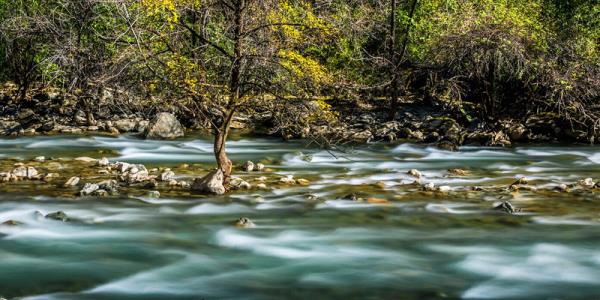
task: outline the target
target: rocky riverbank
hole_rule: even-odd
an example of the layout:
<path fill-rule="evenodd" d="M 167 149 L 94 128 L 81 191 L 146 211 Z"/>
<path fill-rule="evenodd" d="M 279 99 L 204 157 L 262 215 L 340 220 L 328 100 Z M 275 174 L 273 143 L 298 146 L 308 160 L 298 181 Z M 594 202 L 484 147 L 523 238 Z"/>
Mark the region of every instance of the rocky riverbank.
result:
<path fill-rule="evenodd" d="M 262 111 L 241 110 L 232 125 L 233 129 L 249 134 L 268 134 L 282 137 L 286 139 L 302 138 L 315 141 L 325 147 L 350 143 L 383 142 L 403 140 L 412 142 L 434 144 L 444 149 L 453 150 L 462 145 L 507 146 L 517 143 L 538 143 L 561 142 L 594 143 L 594 137 L 565 123 L 557 116 L 550 114 L 533 115 L 524 120 L 506 120 L 484 121 L 468 116 L 467 112 L 442 105 L 425 105 L 421 103 L 400 103 L 396 120 L 387 121 L 387 108 L 383 100 L 366 101 L 333 101 L 329 109 L 336 118 L 325 118 L 323 112 L 323 107 L 309 101 L 294 102 Z M 92 134 L 115 135 L 131 133 L 150 138 L 173 138 L 180 137 L 190 130 L 210 130 L 207 119 L 178 110 L 173 110 L 172 114 L 162 113 L 160 107 L 134 112 L 112 106 L 106 101 L 88 111 L 79 107 L 75 96 L 61 94 L 57 92 L 39 91 L 26 101 L 14 102 L 8 94 L 0 94 L 0 136 L 44 135 L 59 134 Z"/>

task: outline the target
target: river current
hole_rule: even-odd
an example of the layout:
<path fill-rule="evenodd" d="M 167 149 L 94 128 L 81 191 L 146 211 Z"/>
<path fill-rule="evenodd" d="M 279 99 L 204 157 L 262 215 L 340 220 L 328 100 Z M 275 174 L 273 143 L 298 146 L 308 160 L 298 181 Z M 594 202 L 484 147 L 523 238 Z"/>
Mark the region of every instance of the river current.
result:
<path fill-rule="evenodd" d="M 0 193 L 0 221 L 17 220 L 21 226 L 0 226 L 0 296 L 10 299 L 44 300 L 57 299 L 498 299 L 600 299 L 600 190 L 552 191 L 554 185 L 575 183 L 588 177 L 600 180 L 600 148 L 588 146 L 528 146 L 508 148 L 463 147 L 456 153 L 413 144 L 372 144 L 336 153 L 306 146 L 300 142 L 284 142 L 272 139 L 242 138 L 227 144 L 231 159 L 236 163 L 265 160 L 272 171 L 268 176 L 308 178 L 310 186 L 278 186 L 271 190 L 254 190 L 215 197 L 169 197 L 153 198 L 132 194 L 109 199 L 48 196 L 33 189 Z M 211 141 L 201 138 L 172 141 L 150 141 L 129 137 L 62 137 L 26 137 L 0 140 L 0 160 L 17 158 L 27 161 L 37 156 L 72 158 L 85 155 L 99 157 L 98 150 L 110 150 L 109 160 L 142 163 L 149 167 L 185 164 L 213 165 Z M 422 192 L 407 171 L 414 168 L 423 172 L 422 181 L 450 187 L 447 193 Z M 537 191 L 510 191 L 507 187 L 519 177 L 526 176 Z M 37 217 L 36 210 L 44 214 L 62 210 L 76 221 L 63 222 Z M 499 201 L 509 201 L 521 211 L 511 215 L 490 209 Z M 344 199 L 349 193 L 389 200 L 386 205 Z M 256 224 L 256 228 L 237 228 L 231 224 L 240 217 L 248 217 Z M 446 170 L 454 167 L 471 171 L 467 176 L 450 176 Z M 240 174 L 250 181 L 262 174 Z M 473 186 L 483 187 L 483 191 L 470 191 Z"/>

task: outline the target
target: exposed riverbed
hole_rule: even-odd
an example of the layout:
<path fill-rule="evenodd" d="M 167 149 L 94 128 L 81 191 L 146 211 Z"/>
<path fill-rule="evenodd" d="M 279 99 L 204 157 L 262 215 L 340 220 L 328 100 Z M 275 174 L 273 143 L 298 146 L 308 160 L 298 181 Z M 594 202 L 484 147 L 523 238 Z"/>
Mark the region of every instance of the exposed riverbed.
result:
<path fill-rule="evenodd" d="M 159 187 L 161 198 L 150 198 L 144 189 L 124 189 L 117 197 L 76 197 L 77 190 L 62 187 L 65 177 L 52 181 L 0 183 L 0 223 L 13 219 L 19 226 L 0 225 L 0 295 L 10 299 L 315 299 L 327 298 L 354 299 L 600 299 L 600 189 L 576 187 L 578 181 L 589 177 L 600 181 L 600 147 L 533 146 L 509 148 L 462 147 L 457 153 L 411 144 L 361 146 L 344 153 L 332 153 L 293 142 L 265 139 L 241 139 L 227 144 L 231 159 L 238 165 L 248 160 L 264 162 L 267 172 L 236 172 L 245 180 L 253 184 L 259 176 L 267 176 L 268 190 L 236 191 L 226 196 L 211 197 L 194 195 L 182 189 Z M 0 140 L 0 160 L 5 168 L 19 162 L 43 169 L 53 162 L 59 176 L 84 170 L 73 168 L 74 158 L 84 156 L 144 164 L 149 168 L 171 168 L 179 181 L 205 174 L 213 164 L 211 141 L 202 138 L 173 141 L 150 141 L 127 137 L 27 137 Z M 424 175 L 420 182 L 449 187 L 445 192 L 425 192 L 406 171 L 417 168 Z M 520 211 L 513 214 L 491 210 L 496 202 L 509 201 Z M 288 175 L 309 180 L 309 185 L 282 185 L 275 181 Z M 64 223 L 38 216 L 62 210 L 73 220 Z M 508 186 L 521 176 L 528 178 L 530 189 L 512 190 Z M 255 228 L 236 228 L 233 224 L 239 217 L 248 217 L 256 224 Z M 465 176 L 450 175 L 447 170 L 456 167 L 470 172 Z M 570 192 L 553 190 L 561 184 L 575 184 Z M 83 180 L 91 180 L 97 170 L 90 166 Z M 37 155 L 55 159 L 41 163 L 32 161 Z M 347 200 L 349 193 L 366 201 Z"/>

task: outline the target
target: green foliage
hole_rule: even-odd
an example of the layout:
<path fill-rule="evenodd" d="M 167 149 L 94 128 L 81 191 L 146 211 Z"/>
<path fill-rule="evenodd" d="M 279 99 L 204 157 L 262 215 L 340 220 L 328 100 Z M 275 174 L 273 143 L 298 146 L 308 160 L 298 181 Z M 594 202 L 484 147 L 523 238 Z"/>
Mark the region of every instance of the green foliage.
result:
<path fill-rule="evenodd" d="M 126 88 L 141 95 L 183 100 L 186 105 L 223 107 L 238 84 L 232 84 L 234 67 L 239 67 L 240 94 L 245 100 L 269 95 L 270 99 L 307 98 L 383 97 L 390 94 L 390 78 L 399 77 L 402 97 L 430 98 L 460 105 L 461 100 L 480 104 L 480 116 L 513 115 L 517 102 L 522 114 L 532 111 L 568 111 L 574 119 L 577 114 L 591 116 L 586 110 L 597 101 L 598 90 L 597 77 L 600 61 L 600 2 L 592 0 L 419 0 L 412 18 L 410 12 L 412 1 L 398 1 L 396 19 L 398 39 L 391 46 L 390 29 L 391 1 L 343 0 L 319 1 L 265 0 L 246 0 L 243 36 L 237 38 L 233 6 L 239 1 L 203 0 L 135 0 L 97 1 L 92 0 L 18 1 L 0 0 L 0 79 L 19 81 L 21 85 L 30 80 L 58 86 L 95 86 L 99 83 Z M 396 67 L 390 53 L 398 53 L 406 40 L 406 53 Z"/>

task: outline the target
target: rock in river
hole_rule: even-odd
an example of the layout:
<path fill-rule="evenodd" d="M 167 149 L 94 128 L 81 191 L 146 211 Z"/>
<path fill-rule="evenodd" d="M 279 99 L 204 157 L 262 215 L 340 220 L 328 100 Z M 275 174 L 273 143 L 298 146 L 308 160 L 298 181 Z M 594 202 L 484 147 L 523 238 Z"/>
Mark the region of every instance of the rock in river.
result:
<path fill-rule="evenodd" d="M 184 128 L 173 114 L 164 112 L 156 115 L 145 130 L 145 137 L 149 139 L 168 139 L 180 137 L 184 136 Z"/>
<path fill-rule="evenodd" d="M 86 183 L 80 192 L 80 193 L 81 196 L 85 196 L 90 195 L 100 188 L 99 185 L 90 183 Z"/>
<path fill-rule="evenodd" d="M 51 219 L 65 222 L 68 221 L 68 217 L 67 214 L 62 211 L 58 211 L 56 212 L 50 213 L 45 216 L 46 219 Z"/>
<path fill-rule="evenodd" d="M 205 176 L 201 178 L 196 178 L 193 183 L 192 190 L 203 193 L 207 193 L 221 195 L 225 193 L 225 188 L 223 184 L 224 175 L 221 169 L 217 169 L 212 171 Z"/>
<path fill-rule="evenodd" d="M 242 169 L 247 172 L 250 172 L 254 170 L 255 166 L 255 164 L 251 161 L 247 161 L 242 165 Z"/>
<path fill-rule="evenodd" d="M 237 227 L 244 228 L 252 228 L 257 226 L 248 218 L 244 217 L 241 217 L 243 218 L 239 218 L 235 223 L 236 228 Z"/>

